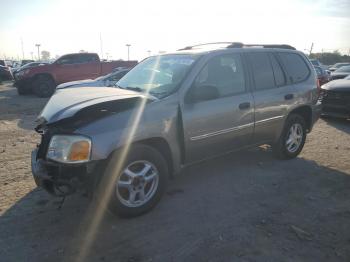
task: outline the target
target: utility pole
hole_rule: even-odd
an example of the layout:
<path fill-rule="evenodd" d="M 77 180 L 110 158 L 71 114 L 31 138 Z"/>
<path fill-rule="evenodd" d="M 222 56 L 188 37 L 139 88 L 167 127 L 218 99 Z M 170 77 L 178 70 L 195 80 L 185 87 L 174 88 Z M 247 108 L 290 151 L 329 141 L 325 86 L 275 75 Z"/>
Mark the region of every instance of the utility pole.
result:
<path fill-rule="evenodd" d="M 35 44 L 36 48 L 37 46 L 38 57 L 38 61 L 40 61 L 40 48 L 41 44 Z"/>
<path fill-rule="evenodd" d="M 130 56 L 128 55 L 130 55 L 129 51 L 130 53 L 130 48 L 131 44 L 126 44 L 128 52 L 127 50 L 127 52 L 128 62 L 130 60 Z"/>
<path fill-rule="evenodd" d="M 22 55 L 22 59 L 24 59 L 24 51 L 23 40 L 21 36 L 21 43 Z"/>
<path fill-rule="evenodd" d="M 103 48 L 102 39 L 102 35 L 100 32 L 100 47 L 101 57 L 101 61 L 103 58 Z"/>
<path fill-rule="evenodd" d="M 314 43 L 312 43 L 311 46 L 310 50 L 309 55 L 311 55 L 313 49 Z"/>

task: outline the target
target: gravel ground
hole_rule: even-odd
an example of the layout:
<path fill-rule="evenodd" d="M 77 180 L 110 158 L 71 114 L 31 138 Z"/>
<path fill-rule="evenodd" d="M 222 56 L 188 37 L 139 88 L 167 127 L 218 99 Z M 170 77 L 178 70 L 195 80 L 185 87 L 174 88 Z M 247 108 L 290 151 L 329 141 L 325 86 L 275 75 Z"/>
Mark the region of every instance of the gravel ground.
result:
<path fill-rule="evenodd" d="M 95 239 L 86 260 L 91 261 L 123 261 L 127 262 L 152 261 L 350 261 L 350 121 L 329 120 L 319 120 L 309 137 L 302 153 L 297 159 L 286 161 L 276 160 L 268 148 L 259 148 L 228 155 L 189 168 L 171 181 L 168 191 L 160 203 L 152 212 L 134 219 L 120 219 L 107 214 L 95 234 Z M 19 96 L 9 82 L 0 86 L 0 261 L 76 261 L 85 237 L 84 218 L 92 216 L 87 199 L 78 195 L 67 198 L 62 207 L 59 199 L 51 197 L 33 184 L 30 168 L 30 153 L 40 138 L 33 130 L 33 121 L 47 100 L 29 96 Z"/>

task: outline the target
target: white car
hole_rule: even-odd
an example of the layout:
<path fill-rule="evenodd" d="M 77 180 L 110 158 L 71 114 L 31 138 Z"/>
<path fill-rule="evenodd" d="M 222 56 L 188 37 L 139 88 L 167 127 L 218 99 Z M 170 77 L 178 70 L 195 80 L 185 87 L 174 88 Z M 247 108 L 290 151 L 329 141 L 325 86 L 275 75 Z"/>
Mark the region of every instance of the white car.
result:
<path fill-rule="evenodd" d="M 117 81 L 119 81 L 125 74 L 129 72 L 131 68 L 117 68 L 115 71 L 109 74 L 102 76 L 99 77 L 95 79 L 88 79 L 63 83 L 57 86 L 56 89 L 72 88 L 79 87 L 110 87 L 115 85 Z"/>

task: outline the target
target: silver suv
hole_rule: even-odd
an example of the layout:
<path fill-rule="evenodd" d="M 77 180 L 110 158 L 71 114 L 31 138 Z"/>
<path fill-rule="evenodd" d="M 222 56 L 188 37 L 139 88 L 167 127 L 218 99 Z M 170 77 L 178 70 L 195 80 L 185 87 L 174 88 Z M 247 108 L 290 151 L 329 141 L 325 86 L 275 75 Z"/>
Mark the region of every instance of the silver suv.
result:
<path fill-rule="evenodd" d="M 38 118 L 37 132 L 42 133 L 42 141 L 32 154 L 32 173 L 37 184 L 56 196 L 65 196 L 83 188 L 94 195 L 93 199 L 99 201 L 119 216 L 136 216 L 148 211 L 158 202 L 166 186 L 169 176 L 176 174 L 184 167 L 202 160 L 250 146 L 270 144 L 278 157 L 284 159 L 295 158 L 302 150 L 307 133 L 311 130 L 320 113 L 315 73 L 311 64 L 304 54 L 287 45 L 246 45 L 239 43 L 217 43 L 183 48 L 174 53 L 150 57 L 141 62 L 121 79 L 115 87 L 105 87 L 69 88 L 56 91 Z"/>

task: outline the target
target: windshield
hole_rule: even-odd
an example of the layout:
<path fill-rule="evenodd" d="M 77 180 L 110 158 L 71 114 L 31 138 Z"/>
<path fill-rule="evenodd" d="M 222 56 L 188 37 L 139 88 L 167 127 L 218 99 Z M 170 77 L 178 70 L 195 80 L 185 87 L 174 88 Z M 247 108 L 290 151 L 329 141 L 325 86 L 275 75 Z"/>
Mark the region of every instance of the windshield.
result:
<path fill-rule="evenodd" d="M 147 92 L 159 98 L 164 97 L 172 93 L 179 85 L 195 61 L 200 56 L 196 55 L 163 55 L 159 56 L 149 57 L 134 68 L 120 80 L 117 84 L 118 87 L 126 89 L 130 89 L 142 92 Z"/>
<path fill-rule="evenodd" d="M 336 70 L 336 72 L 350 72 L 350 66 L 342 66 L 342 67 Z"/>

